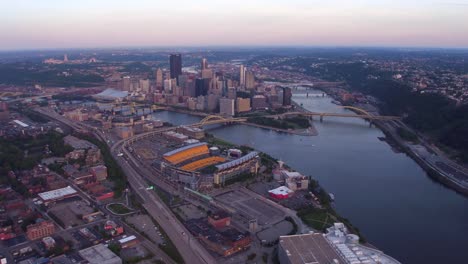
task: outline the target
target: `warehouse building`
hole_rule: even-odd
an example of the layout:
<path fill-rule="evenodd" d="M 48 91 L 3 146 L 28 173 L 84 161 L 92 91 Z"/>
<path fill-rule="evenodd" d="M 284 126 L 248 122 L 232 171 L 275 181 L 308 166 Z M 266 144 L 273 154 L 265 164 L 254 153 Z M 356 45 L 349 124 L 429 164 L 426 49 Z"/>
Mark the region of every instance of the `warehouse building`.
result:
<path fill-rule="evenodd" d="M 122 260 L 114 253 L 104 245 L 103 244 L 99 244 L 79 251 L 79 255 L 90 264 L 122 264 Z"/>

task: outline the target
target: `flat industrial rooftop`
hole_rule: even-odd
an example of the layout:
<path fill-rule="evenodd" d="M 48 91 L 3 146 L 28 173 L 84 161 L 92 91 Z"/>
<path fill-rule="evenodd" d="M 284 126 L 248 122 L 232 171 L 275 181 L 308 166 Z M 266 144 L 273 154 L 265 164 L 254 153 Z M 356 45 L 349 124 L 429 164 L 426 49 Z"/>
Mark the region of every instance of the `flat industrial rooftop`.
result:
<path fill-rule="evenodd" d="M 303 264 L 307 263 L 314 264 L 326 264 L 335 263 L 334 260 L 339 261 L 336 263 L 346 263 L 343 258 L 339 256 L 323 235 L 323 234 L 316 233 L 314 234 L 307 234 L 287 236 L 281 236 L 279 242 L 281 247 L 285 252 L 291 264 Z"/>

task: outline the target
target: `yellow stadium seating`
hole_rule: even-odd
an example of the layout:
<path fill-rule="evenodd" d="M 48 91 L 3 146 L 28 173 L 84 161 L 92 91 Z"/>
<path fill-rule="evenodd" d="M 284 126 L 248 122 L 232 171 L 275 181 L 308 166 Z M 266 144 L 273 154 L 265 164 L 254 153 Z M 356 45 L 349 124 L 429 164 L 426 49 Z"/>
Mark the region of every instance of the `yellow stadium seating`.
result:
<path fill-rule="evenodd" d="M 208 145 L 200 145 L 202 146 L 197 146 L 174 154 L 173 155 L 164 157 L 167 161 L 174 165 L 178 164 L 190 159 L 194 158 L 198 156 L 209 154 L 209 150 L 207 146 Z"/>
<path fill-rule="evenodd" d="M 215 157 L 210 157 L 202 159 L 196 161 L 185 165 L 180 168 L 187 171 L 195 171 L 201 168 L 209 166 L 215 164 L 220 163 L 225 161 L 225 159 L 221 157 L 213 156 Z"/>

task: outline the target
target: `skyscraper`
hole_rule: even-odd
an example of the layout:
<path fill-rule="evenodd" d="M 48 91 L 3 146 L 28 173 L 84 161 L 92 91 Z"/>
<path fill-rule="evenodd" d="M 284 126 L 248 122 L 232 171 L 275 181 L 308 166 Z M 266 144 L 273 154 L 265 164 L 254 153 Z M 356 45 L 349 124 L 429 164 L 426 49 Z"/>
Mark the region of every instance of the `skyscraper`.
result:
<path fill-rule="evenodd" d="M 161 69 L 162 68 L 158 68 L 156 72 L 156 88 L 157 90 L 161 90 L 163 86 L 163 73 Z"/>
<path fill-rule="evenodd" d="M 223 98 L 219 100 L 220 104 L 220 115 L 233 116 L 235 113 L 234 109 L 235 111 L 234 105 L 235 107 L 235 102 L 233 99 Z"/>
<path fill-rule="evenodd" d="M 292 92 L 291 88 L 287 87 L 283 87 L 283 106 L 290 106 L 292 102 Z"/>
<path fill-rule="evenodd" d="M 245 75 L 245 85 L 246 89 L 254 89 L 255 87 L 255 77 L 253 72 L 251 71 L 247 71 Z"/>
<path fill-rule="evenodd" d="M 210 85 L 210 79 L 198 78 L 197 77 L 195 84 L 195 95 L 196 97 L 200 96 L 204 96 L 208 94 L 209 89 Z"/>
<path fill-rule="evenodd" d="M 164 90 L 166 94 L 168 94 L 172 92 L 172 83 L 171 79 L 168 79 L 164 80 Z"/>
<path fill-rule="evenodd" d="M 126 91 L 130 91 L 131 85 L 131 78 L 128 76 L 124 76 L 122 80 L 123 82 L 122 86 L 122 90 Z"/>
<path fill-rule="evenodd" d="M 177 79 L 180 74 L 182 74 L 182 61 L 181 54 L 171 54 L 170 57 L 170 75 L 171 79 Z"/>
<path fill-rule="evenodd" d="M 213 76 L 213 71 L 210 69 L 205 69 L 201 71 L 201 77 L 203 78 L 207 78 L 211 79 Z"/>
<path fill-rule="evenodd" d="M 241 87 L 244 87 L 245 85 L 245 79 L 246 67 L 243 66 L 245 65 L 241 65 L 240 68 L 240 76 L 239 83 Z"/>
<path fill-rule="evenodd" d="M 140 79 L 139 82 L 139 87 L 141 91 L 145 93 L 149 93 L 150 91 L 150 83 L 149 79 Z"/>
<path fill-rule="evenodd" d="M 231 99 L 235 100 L 237 97 L 237 93 L 236 88 L 232 87 L 228 88 L 227 96 L 230 100 Z"/>
<path fill-rule="evenodd" d="M 208 63 L 206 58 L 203 58 L 201 62 L 201 70 L 209 69 L 208 68 Z"/>
<path fill-rule="evenodd" d="M 250 98 L 240 98 L 240 97 L 236 99 L 236 112 L 240 113 L 243 112 L 247 112 L 251 110 L 250 103 Z"/>

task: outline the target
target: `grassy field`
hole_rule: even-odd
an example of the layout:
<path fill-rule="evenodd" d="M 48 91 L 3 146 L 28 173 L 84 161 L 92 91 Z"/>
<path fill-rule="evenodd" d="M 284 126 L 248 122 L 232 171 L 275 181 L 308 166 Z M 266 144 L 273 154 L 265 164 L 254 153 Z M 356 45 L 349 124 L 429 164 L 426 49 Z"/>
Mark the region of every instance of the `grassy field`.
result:
<path fill-rule="evenodd" d="M 298 216 L 308 225 L 317 230 L 324 231 L 329 227 L 332 226 L 335 221 L 335 217 L 334 216 L 330 214 L 325 210 L 313 209 L 312 208 L 308 209 L 302 210 L 298 212 Z"/>
<path fill-rule="evenodd" d="M 233 144 L 218 138 L 211 136 L 212 137 L 207 136 L 205 140 L 208 144 L 223 147 L 221 146 L 228 147 L 235 147 L 235 145 Z"/>
<path fill-rule="evenodd" d="M 125 206 L 121 204 L 110 204 L 108 208 L 113 212 L 117 214 L 126 214 L 131 212 L 131 210 Z"/>

